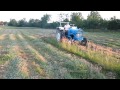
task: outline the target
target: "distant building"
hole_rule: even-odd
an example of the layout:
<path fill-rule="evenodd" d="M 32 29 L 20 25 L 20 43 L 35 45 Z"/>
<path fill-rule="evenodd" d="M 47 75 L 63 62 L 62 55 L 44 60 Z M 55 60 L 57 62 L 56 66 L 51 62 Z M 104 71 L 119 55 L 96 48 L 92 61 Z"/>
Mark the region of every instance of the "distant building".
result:
<path fill-rule="evenodd" d="M 0 26 L 4 26 L 4 22 L 2 21 L 0 21 Z"/>

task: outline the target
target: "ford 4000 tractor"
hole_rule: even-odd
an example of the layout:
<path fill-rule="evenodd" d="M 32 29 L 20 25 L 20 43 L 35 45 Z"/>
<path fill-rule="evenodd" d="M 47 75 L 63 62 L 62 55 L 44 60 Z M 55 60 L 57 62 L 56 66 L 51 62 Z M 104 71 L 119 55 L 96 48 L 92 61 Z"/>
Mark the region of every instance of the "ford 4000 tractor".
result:
<path fill-rule="evenodd" d="M 60 26 L 56 28 L 56 38 L 59 43 L 62 39 L 62 38 L 66 38 L 71 41 L 74 42 L 75 41 L 79 42 L 80 45 L 86 46 L 87 44 L 87 39 L 83 36 L 83 32 L 84 32 L 81 28 L 77 28 L 77 27 L 73 25 L 75 24 L 71 24 L 69 30 L 68 28 L 67 35 L 64 28 L 62 25 L 63 24 L 69 24 L 69 22 L 60 22 Z"/>

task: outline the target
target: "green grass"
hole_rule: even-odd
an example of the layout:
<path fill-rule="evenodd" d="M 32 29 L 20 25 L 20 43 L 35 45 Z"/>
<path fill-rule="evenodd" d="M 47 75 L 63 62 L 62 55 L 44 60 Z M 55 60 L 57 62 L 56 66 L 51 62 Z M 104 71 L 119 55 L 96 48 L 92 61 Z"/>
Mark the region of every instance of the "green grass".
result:
<path fill-rule="evenodd" d="M 1 26 L 0 29 L 4 30 L 7 29 L 39 29 L 41 28 L 35 27 L 19 27 L 7 26 Z"/>
<path fill-rule="evenodd" d="M 0 50 L 0 65 L 4 64 L 6 61 L 9 61 L 13 59 L 14 57 L 14 55 L 11 51 L 11 49 L 12 45 L 10 45 L 11 43 L 8 35 L 7 35 L 2 39 L 4 40 L 0 40 L 0 46 L 2 46 L 2 48 Z M 1 35 L 6 33 L 6 31 L 0 31 L 0 37 Z"/>
<path fill-rule="evenodd" d="M 12 59 L 12 56 L 6 55 L 0 55 L 0 65 L 4 64 L 5 62 Z"/>
<path fill-rule="evenodd" d="M 120 38 L 119 40 L 120 36 L 120 32 L 85 32 L 84 36 L 88 38 L 87 39 L 96 43 L 102 45 L 108 46 L 113 48 L 120 49 Z"/>
<path fill-rule="evenodd" d="M 87 64 L 81 63 L 82 62 L 76 60 L 70 61 L 72 59 L 68 58 L 65 60 L 66 57 L 63 54 L 61 57 L 61 54 L 54 55 L 57 53 L 53 50 L 53 47 L 49 48 L 46 47 L 48 47 L 46 43 L 42 43 L 44 42 L 40 39 L 33 39 L 28 36 L 27 37 L 28 33 L 25 33 L 21 35 L 27 40 L 29 44 L 45 57 L 46 57 L 47 61 L 49 61 L 46 66 L 45 66 L 47 70 L 45 71 L 52 71 L 48 73 L 55 78 L 57 77 L 58 78 L 82 78 L 80 79 L 89 78 L 104 78 L 106 77 L 99 72 L 99 71 L 97 72 L 93 70 L 91 70 L 90 66 L 86 65 Z M 56 64 L 53 62 L 60 63 L 62 62 L 59 60 L 63 59 L 65 61 L 62 61 L 63 63 L 59 65 L 60 64 Z M 37 72 L 41 72 L 39 68 L 36 68 L 36 70 Z M 44 56 L 48 53 L 48 54 L 52 54 L 48 57 Z M 41 48 L 39 51 L 38 48 Z M 50 60 L 51 55 L 52 57 Z M 64 74 L 63 75 L 63 76 L 60 75 Z M 52 42 L 51 39 L 50 41 Z"/>
<path fill-rule="evenodd" d="M 116 68 L 116 71 L 119 66 L 119 63 L 116 62 L 116 58 L 107 56 L 103 54 L 104 55 L 100 54 L 102 55 L 98 54 L 100 53 L 89 51 L 89 54 L 86 55 L 85 52 L 82 51 L 78 53 L 75 52 L 79 49 L 75 48 L 74 47 L 76 46 L 72 46 L 71 50 L 69 50 L 75 53 L 83 56 L 84 58 L 89 59 L 90 59 L 94 62 L 96 62 L 101 65 L 102 65 L 103 62 L 105 62 L 105 68 L 108 67 L 110 68 L 110 71 L 113 67 Z M 114 43 L 117 44 L 118 43 L 119 45 L 119 38 L 118 40 L 119 36 L 119 33 L 113 33 L 107 32 L 109 33 L 105 32 L 107 33 L 102 32 L 100 33 L 97 32 L 97 33 L 94 34 L 96 35 L 92 35 L 95 33 L 92 34 L 92 33 L 85 34 L 85 35 L 90 37 L 93 38 L 90 40 L 95 41 L 93 39 L 95 39 L 96 40 L 97 43 L 97 40 L 100 40 L 98 42 L 102 44 L 106 42 L 105 41 L 101 42 L 103 40 L 102 37 L 107 38 L 108 36 L 108 40 L 111 38 L 114 40 L 118 39 L 117 43 Z M 60 44 L 59 46 L 56 42 L 54 44 L 54 40 L 50 39 L 49 38 L 49 42 L 53 44 L 59 48 L 60 48 Z M 44 30 L 42 31 L 38 31 L 41 32 L 48 32 Z M 98 39 L 96 39 L 94 38 L 96 37 L 98 37 Z M 109 40 L 108 43 L 111 43 Z M 104 56 L 106 57 L 101 57 Z M 109 63 L 107 62 L 110 61 Z M 117 61 L 119 61 L 118 59 Z M 101 35 L 98 35 L 99 34 Z M 95 61 L 94 60 L 95 58 Z M 104 60 L 106 61 L 103 61 Z"/>
<path fill-rule="evenodd" d="M 94 51 L 90 49 L 87 49 L 87 52 L 83 50 L 74 44 L 73 45 L 69 45 L 65 43 L 59 43 L 53 38 L 43 38 L 44 42 L 45 40 L 46 42 L 51 44 L 61 49 L 68 51 L 68 52 L 76 54 L 76 55 L 81 56 L 86 59 L 92 61 L 93 63 L 97 63 L 97 64 L 102 66 L 104 69 L 113 71 L 114 72 L 115 72 L 120 75 L 120 60 L 112 56 L 109 56 L 105 54 L 103 54 L 99 51 Z"/>
<path fill-rule="evenodd" d="M 100 79 L 111 78 L 105 75 L 105 73 L 101 72 L 101 67 L 99 67 L 99 65 L 106 69 L 107 69 L 113 72 L 115 71 L 116 72 L 120 71 L 119 66 L 120 62 L 116 63 L 116 57 L 109 57 L 105 55 L 100 52 L 95 52 L 91 50 L 85 51 L 81 49 L 80 49 L 75 45 L 70 46 L 64 43 L 60 43 L 56 42 L 55 38 L 50 38 L 52 36 L 56 33 L 54 29 L 48 29 L 30 28 L 6 27 L 2 30 L 0 30 L 0 36 L 4 34 L 6 34 L 5 38 L 0 42 L 0 46 L 2 46 L 2 48 L 0 48 L 1 51 L 7 51 L 8 53 L 0 55 L 1 65 L 8 61 L 7 69 L 4 70 L 5 72 L 4 76 L 7 78 L 42 78 L 61 79 Z M 18 66 L 23 64 L 27 64 L 29 66 L 22 66 L 25 67 L 25 71 Z M 19 46 L 19 50 L 16 51 L 12 50 L 14 45 L 15 46 Z M 37 56 L 40 55 L 44 57 L 46 61 L 47 62 L 44 62 Z M 15 36 L 15 40 L 10 39 L 10 38 L 11 33 Z M 96 37 L 97 32 L 94 36 L 88 35 L 91 36 L 91 40 L 95 38 Z M 118 37 L 113 35 L 113 39 L 116 38 L 116 41 L 119 41 Z M 30 73 L 26 74 L 26 72 L 26 67 Z M 100 41 L 103 36 L 106 37 L 104 33 L 102 37 L 101 35 Z M 23 39 L 19 37 L 20 34 L 23 38 Z M 119 45 L 119 42 L 114 45 Z M 29 45 L 32 49 L 28 48 Z M 110 37 L 109 34 L 107 37 L 111 38 Z M 45 38 L 47 35 L 49 38 Z M 81 56 L 84 58 L 79 57 L 77 56 Z M 98 63 L 96 67 L 96 64 L 93 63 Z M 92 62 L 90 62 L 86 61 L 88 60 Z M 41 38 L 42 35 L 44 38 Z M 107 43 L 111 44 L 110 42 Z M 87 33 L 84 34 L 87 35 Z M 31 38 L 34 37 L 36 38 Z M 112 41 L 112 36 L 111 39 Z"/>

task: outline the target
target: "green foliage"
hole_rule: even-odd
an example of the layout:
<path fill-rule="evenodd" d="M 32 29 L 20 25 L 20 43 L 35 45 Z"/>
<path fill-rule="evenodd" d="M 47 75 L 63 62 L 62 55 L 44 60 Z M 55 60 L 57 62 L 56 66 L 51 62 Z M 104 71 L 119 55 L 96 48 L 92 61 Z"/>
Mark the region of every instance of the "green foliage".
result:
<path fill-rule="evenodd" d="M 91 11 L 89 16 L 88 14 L 87 20 L 89 24 L 88 23 L 88 28 L 90 28 L 95 29 L 100 28 L 101 21 L 102 19 L 100 15 L 97 11 Z"/>
<path fill-rule="evenodd" d="M 83 14 L 79 12 L 75 12 L 70 15 L 70 17 L 69 19 L 69 15 L 68 14 L 60 13 L 59 16 L 59 21 L 69 22 L 72 24 L 75 24 L 78 28 L 89 29 L 95 29 L 94 32 L 96 29 L 100 29 L 104 31 L 104 30 L 108 29 L 116 31 L 120 30 L 120 21 L 118 18 L 117 20 L 115 16 L 113 17 L 109 20 L 107 20 L 103 19 L 99 13 L 100 12 L 95 11 L 91 11 L 89 15 L 88 14 L 87 19 L 84 19 L 82 15 Z M 50 21 L 51 15 L 45 14 L 40 20 L 38 19 L 30 19 L 28 22 L 24 19 L 17 21 L 15 19 L 11 19 L 10 22 L 8 22 L 8 25 L 11 26 L 28 27 L 35 27 L 46 28 L 50 28 L 54 29 L 59 26 L 59 23 L 57 22 L 48 23 L 49 19 Z M 5 23 L 6 25 L 7 23 L 7 22 Z M 70 21 L 68 20 L 70 19 Z"/>
<path fill-rule="evenodd" d="M 50 19 L 50 15 L 47 14 L 45 15 L 41 18 L 40 25 L 41 28 L 46 28 L 47 24 Z"/>
<path fill-rule="evenodd" d="M 115 30 L 116 30 L 120 29 L 120 20 L 115 18 L 111 18 L 111 19 L 108 24 L 108 29 Z"/>
<path fill-rule="evenodd" d="M 87 19 L 90 20 L 101 20 L 102 19 L 99 13 L 100 12 L 95 11 L 91 11 L 90 14 L 91 15 L 88 15 Z"/>
<path fill-rule="evenodd" d="M 21 27 L 26 27 L 27 25 L 27 21 L 24 19 L 26 18 L 23 19 L 18 21 L 18 26 Z"/>
<path fill-rule="evenodd" d="M 75 24 L 76 26 L 81 27 L 83 24 L 83 17 L 81 13 L 72 13 L 71 16 L 71 23 Z"/>
<path fill-rule="evenodd" d="M 30 27 L 34 27 L 35 25 L 35 20 L 34 19 L 30 19 L 29 21 L 29 25 Z"/>
<path fill-rule="evenodd" d="M 11 19 L 9 23 L 7 24 L 10 26 L 17 26 L 18 24 L 16 20 L 15 19 Z"/>
<path fill-rule="evenodd" d="M 58 25 L 59 27 L 59 23 L 57 22 L 51 22 L 53 23 L 48 23 L 46 27 L 46 28 L 53 29 L 55 29 Z"/>

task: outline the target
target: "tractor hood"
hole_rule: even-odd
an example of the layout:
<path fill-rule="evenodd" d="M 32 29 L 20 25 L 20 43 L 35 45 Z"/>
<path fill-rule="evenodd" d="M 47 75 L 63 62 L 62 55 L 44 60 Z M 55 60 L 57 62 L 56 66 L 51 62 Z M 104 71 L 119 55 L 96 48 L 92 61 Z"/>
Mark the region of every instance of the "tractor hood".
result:
<path fill-rule="evenodd" d="M 74 40 L 82 41 L 83 39 L 83 31 L 80 27 L 79 29 L 76 27 L 72 28 L 71 27 L 68 31 L 68 36 L 69 38 L 72 34 L 74 36 Z"/>
<path fill-rule="evenodd" d="M 64 27 L 57 27 L 57 29 L 62 30 L 64 30 Z"/>
<path fill-rule="evenodd" d="M 69 29 L 68 32 L 69 36 L 71 34 L 76 35 L 78 33 L 82 33 L 84 31 L 80 28 L 79 30 L 77 27 L 73 27 Z"/>

